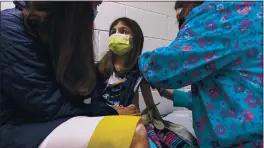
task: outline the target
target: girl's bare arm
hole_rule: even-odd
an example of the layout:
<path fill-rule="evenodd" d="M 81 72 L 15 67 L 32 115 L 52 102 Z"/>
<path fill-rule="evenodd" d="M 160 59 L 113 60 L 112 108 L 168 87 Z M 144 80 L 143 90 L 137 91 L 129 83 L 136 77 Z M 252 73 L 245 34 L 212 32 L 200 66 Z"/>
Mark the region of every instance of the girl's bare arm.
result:
<path fill-rule="evenodd" d="M 144 79 L 142 79 L 142 81 L 140 85 L 140 86 L 142 93 L 143 98 L 146 105 L 155 105 L 151 90 L 151 88 L 147 81 Z"/>

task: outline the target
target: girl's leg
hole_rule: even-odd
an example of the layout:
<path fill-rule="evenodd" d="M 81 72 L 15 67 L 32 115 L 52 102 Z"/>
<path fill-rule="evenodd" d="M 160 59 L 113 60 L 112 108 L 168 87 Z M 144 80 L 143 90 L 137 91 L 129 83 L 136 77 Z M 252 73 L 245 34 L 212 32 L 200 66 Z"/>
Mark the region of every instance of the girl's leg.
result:
<path fill-rule="evenodd" d="M 142 125 L 141 123 L 137 125 L 135 133 L 131 144 L 130 148 L 149 148 L 150 146 L 149 147 L 148 135 L 146 130 L 143 124 Z"/>

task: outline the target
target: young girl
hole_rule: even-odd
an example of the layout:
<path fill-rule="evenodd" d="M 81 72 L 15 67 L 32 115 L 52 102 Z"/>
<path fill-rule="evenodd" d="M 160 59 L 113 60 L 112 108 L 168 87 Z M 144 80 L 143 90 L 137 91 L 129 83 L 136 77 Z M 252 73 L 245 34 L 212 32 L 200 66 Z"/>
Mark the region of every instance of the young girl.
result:
<path fill-rule="evenodd" d="M 147 104 L 154 104 L 153 98 L 151 92 L 150 86 L 142 81 L 142 77 L 141 77 L 137 67 L 137 59 L 141 54 L 143 46 L 144 39 L 142 31 L 139 25 L 135 21 L 128 18 L 119 18 L 113 22 L 110 28 L 109 35 L 109 49 L 102 59 L 98 62 L 97 66 L 99 74 L 98 75 L 98 83 L 97 88 L 94 92 L 92 97 L 96 98 L 94 102 L 104 102 L 109 105 L 118 107 L 119 106 L 124 106 L 124 107 L 134 104 L 137 108 L 139 107 L 138 100 L 139 98 L 138 89 L 140 86 L 142 93 L 144 99 Z"/>
<path fill-rule="evenodd" d="M 135 21 L 128 18 L 119 18 L 113 22 L 110 28 L 109 35 L 109 49 L 102 59 L 97 63 L 98 75 L 98 81 L 97 87 L 94 91 L 92 96 L 92 103 L 104 103 L 114 107 L 115 108 L 121 108 L 133 105 L 135 108 L 134 112 L 131 112 L 131 115 L 139 115 L 138 104 L 139 95 L 138 94 L 138 88 L 140 87 L 142 92 L 143 98 L 147 107 L 155 106 L 151 92 L 150 85 L 144 80 L 140 74 L 137 66 L 137 62 L 138 58 L 141 54 L 143 46 L 144 39 L 142 31 L 138 24 Z M 189 143 L 181 139 L 178 135 L 174 133 L 169 130 L 163 129 L 158 130 L 151 124 L 144 125 L 148 132 L 149 139 L 151 147 L 173 148 L 190 145 Z M 158 115 L 152 115 L 152 117 L 160 121 L 162 120 L 159 115 L 158 110 L 155 110 Z M 163 138 L 157 138 L 164 134 Z"/>

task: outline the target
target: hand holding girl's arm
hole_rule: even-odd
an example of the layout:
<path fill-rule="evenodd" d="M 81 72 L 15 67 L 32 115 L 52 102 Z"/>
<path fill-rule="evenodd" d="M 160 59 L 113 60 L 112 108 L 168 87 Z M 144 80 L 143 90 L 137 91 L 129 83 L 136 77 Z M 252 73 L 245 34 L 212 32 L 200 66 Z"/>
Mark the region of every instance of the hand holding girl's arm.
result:
<path fill-rule="evenodd" d="M 160 94 L 160 96 L 164 97 L 170 100 L 172 100 L 175 107 L 184 107 L 190 110 L 192 109 L 192 101 L 191 92 L 186 92 L 178 90 L 159 88 L 158 90 Z"/>

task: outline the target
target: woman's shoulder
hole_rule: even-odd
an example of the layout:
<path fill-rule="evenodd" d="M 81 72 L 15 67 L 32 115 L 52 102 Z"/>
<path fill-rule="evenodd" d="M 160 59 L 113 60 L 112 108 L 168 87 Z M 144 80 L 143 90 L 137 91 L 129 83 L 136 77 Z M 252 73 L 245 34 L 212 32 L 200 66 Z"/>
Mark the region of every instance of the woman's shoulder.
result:
<path fill-rule="evenodd" d="M 8 9 L 1 11 L 1 44 L 2 48 L 0 49 L 4 49 L 6 45 L 7 46 L 14 45 L 25 44 L 31 42 L 32 42 L 32 40 L 26 32 L 24 26 L 22 13 L 21 11 L 15 8 L 11 8 L 13 9 Z"/>
<path fill-rule="evenodd" d="M 22 31 L 23 25 L 23 21 L 22 12 L 19 10 L 15 8 L 11 8 L 13 9 L 6 9 L 1 11 L 1 32 L 4 31 L 11 29 L 12 30 L 16 30 L 21 29 Z"/>
<path fill-rule="evenodd" d="M 13 8 L 12 9 L 8 9 L 1 11 L 1 43 L 0 53 L 3 58 L 0 60 L 4 61 L 1 63 L 1 67 L 4 69 L 14 64 L 14 63 L 23 61 L 31 59 L 35 61 L 35 63 L 40 62 L 39 59 L 47 55 L 41 52 L 40 54 L 40 48 L 45 48 L 41 46 L 26 32 L 24 25 L 22 13 L 19 9 Z"/>

